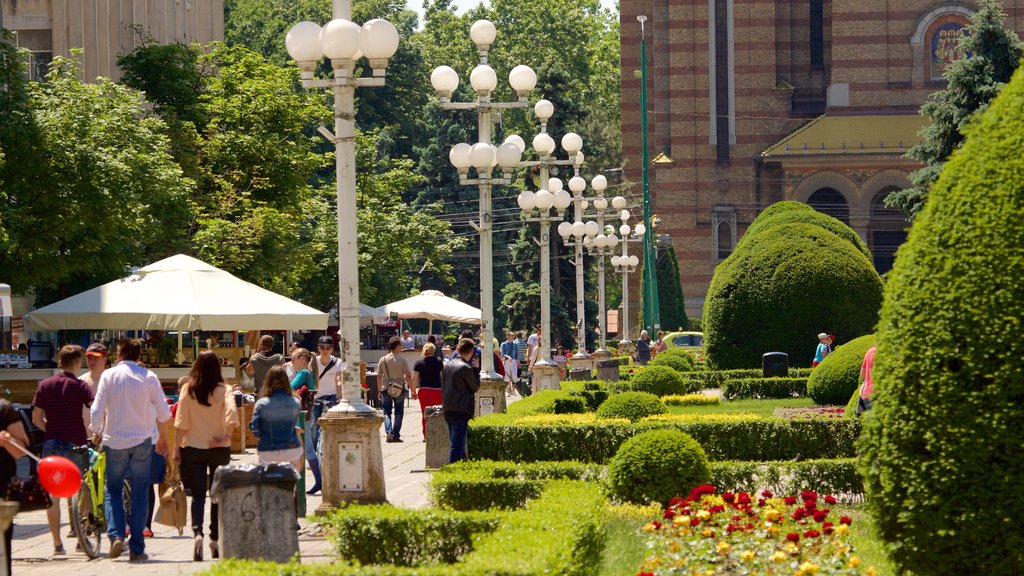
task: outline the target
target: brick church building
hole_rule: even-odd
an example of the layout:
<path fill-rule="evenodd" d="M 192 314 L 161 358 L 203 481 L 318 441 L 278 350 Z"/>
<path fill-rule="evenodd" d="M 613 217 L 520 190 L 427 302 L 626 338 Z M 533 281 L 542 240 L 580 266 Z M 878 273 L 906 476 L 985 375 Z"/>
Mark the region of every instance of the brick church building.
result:
<path fill-rule="evenodd" d="M 957 44 L 976 7 L 972 3 L 912 0 L 621 0 L 621 116 L 626 179 L 634 183 L 632 198 L 639 198 L 641 177 L 640 70 L 641 27 L 636 16 L 646 15 L 648 102 L 649 179 L 653 210 L 660 221 L 655 233 L 669 236 L 679 260 L 688 314 L 699 317 L 716 264 L 728 256 L 750 222 L 768 205 L 785 199 L 804 202 L 849 224 L 868 244 L 879 272 L 889 270 L 907 225 L 900 212 L 885 208 L 882 202 L 890 191 L 909 186 L 908 175 L 920 165 L 903 157 L 926 122 L 917 111 L 930 93 L 945 86 L 942 73 L 947 63 L 966 56 Z M 1024 8 L 1015 0 L 1005 0 L 1006 26 L 1020 32 L 1024 26 Z"/>

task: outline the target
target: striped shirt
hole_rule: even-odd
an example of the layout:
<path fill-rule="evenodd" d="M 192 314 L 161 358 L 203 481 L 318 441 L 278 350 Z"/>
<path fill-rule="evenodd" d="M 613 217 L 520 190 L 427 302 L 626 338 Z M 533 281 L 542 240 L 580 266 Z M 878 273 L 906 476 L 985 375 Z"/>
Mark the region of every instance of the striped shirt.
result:
<path fill-rule="evenodd" d="M 131 361 L 122 361 L 116 366 L 104 372 L 101 376 L 95 400 L 91 409 L 92 431 L 103 433 L 103 444 L 112 449 L 126 449 L 136 446 L 153 437 L 154 423 L 170 420 L 170 412 L 159 380 L 153 372 Z"/>
<path fill-rule="evenodd" d="M 85 424 L 82 417 L 82 410 L 92 402 L 94 396 L 88 385 L 69 372 L 64 372 L 40 381 L 33 400 L 34 407 L 42 409 L 45 413 L 46 425 L 44 436 L 45 440 L 58 440 L 78 445 L 85 445 L 87 438 Z"/>

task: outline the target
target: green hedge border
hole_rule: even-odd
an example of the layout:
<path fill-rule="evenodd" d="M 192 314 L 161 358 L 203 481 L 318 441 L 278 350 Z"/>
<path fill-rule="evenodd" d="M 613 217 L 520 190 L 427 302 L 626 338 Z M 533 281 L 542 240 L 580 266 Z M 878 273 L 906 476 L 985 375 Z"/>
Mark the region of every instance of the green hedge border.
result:
<path fill-rule="evenodd" d="M 755 493 L 767 489 L 778 495 L 797 495 L 804 490 L 812 490 L 822 494 L 830 494 L 844 501 L 859 501 L 863 499 L 864 491 L 863 480 L 856 466 L 855 458 L 772 462 L 741 462 L 731 461 L 711 463 L 712 484 L 721 492 L 727 491 Z"/>
<path fill-rule="evenodd" d="M 712 461 L 757 461 L 788 460 L 800 456 L 806 459 L 825 459 L 853 457 L 856 453 L 855 443 L 860 430 L 860 420 L 832 419 L 790 420 L 780 419 L 751 419 L 722 422 L 644 422 L 630 423 L 604 422 L 577 424 L 518 425 L 507 415 L 493 415 L 471 420 L 469 436 L 470 457 L 474 459 L 502 460 L 520 463 L 527 462 L 573 460 L 596 463 L 606 463 L 625 440 L 642 431 L 660 428 L 675 427 L 697 439 Z"/>
<path fill-rule="evenodd" d="M 722 387 L 722 396 L 729 400 L 745 398 L 772 399 L 780 399 L 796 397 L 806 397 L 808 378 L 782 377 L 775 378 L 730 379 L 725 381 Z"/>

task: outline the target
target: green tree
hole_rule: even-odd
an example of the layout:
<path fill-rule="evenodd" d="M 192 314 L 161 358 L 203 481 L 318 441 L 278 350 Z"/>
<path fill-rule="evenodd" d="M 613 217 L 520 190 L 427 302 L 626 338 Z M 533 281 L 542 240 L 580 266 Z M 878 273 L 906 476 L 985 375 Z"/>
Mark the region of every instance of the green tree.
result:
<path fill-rule="evenodd" d="M 956 61 L 947 67 L 944 73 L 948 87 L 932 94 L 919 111 L 932 122 L 920 132 L 924 141 L 910 149 L 906 157 L 925 163 L 924 167 L 911 174 L 912 187 L 891 193 L 885 200 L 887 206 L 899 208 L 912 219 L 921 209 L 930 189 L 937 180 L 946 160 L 964 141 L 965 128 L 986 109 L 990 101 L 997 95 L 1019 65 L 1024 52 L 1024 47 L 1014 31 L 1003 27 L 1005 16 L 1001 3 L 995 0 L 981 0 L 972 22 L 962 40 L 964 48 L 970 57 Z"/>
<path fill-rule="evenodd" d="M 141 92 L 103 80 L 91 85 L 81 82 L 77 56 L 55 59 L 45 82 L 24 84 L 14 79 L 0 105 L 6 108 L 0 135 L 6 160 L 0 183 L 2 194 L 0 274 L 16 291 L 35 286 L 41 303 L 125 274 L 129 266 L 174 253 L 184 248 L 182 230 L 188 230 L 192 208 L 188 198 L 189 183 L 167 151 L 166 126 L 161 120 L 144 112 Z M 4 75 L 9 79 L 19 71 L 9 60 L 9 47 L 4 43 Z"/>
<path fill-rule="evenodd" d="M 1017 337 L 1024 312 L 1024 257 L 1024 165 L 1019 156 L 1024 143 L 1024 72 L 1019 71 L 982 116 L 965 129 L 966 143 L 951 156 L 910 232 L 888 280 L 878 333 L 873 406 L 864 419 L 860 463 L 871 512 L 899 573 L 920 575 L 1019 574 L 1024 562 L 1024 532 L 1017 527 L 1024 516 L 1024 501 L 1014 496 L 1024 482 L 1024 340 Z"/>
<path fill-rule="evenodd" d="M 679 269 L 673 244 L 669 244 L 664 248 L 659 247 L 655 270 L 658 286 L 661 326 L 666 331 L 686 330 L 689 326 L 689 321 L 685 309 L 685 304 Z"/>

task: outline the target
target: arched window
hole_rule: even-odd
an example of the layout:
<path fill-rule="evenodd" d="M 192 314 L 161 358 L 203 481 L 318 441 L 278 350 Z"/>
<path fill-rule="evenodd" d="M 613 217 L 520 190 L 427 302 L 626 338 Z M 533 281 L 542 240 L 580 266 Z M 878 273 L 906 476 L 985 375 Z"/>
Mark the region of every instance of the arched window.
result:
<path fill-rule="evenodd" d="M 924 38 L 925 60 L 926 64 L 925 79 L 935 82 L 944 81 L 943 73 L 946 67 L 953 62 L 971 56 L 964 47 L 963 37 L 969 33 L 969 20 L 961 14 L 947 14 L 938 17 L 930 24 Z"/>
<path fill-rule="evenodd" d="M 737 225 L 737 216 L 735 206 L 715 206 L 712 211 L 712 224 L 711 229 L 712 235 L 711 244 L 713 261 L 717 263 L 725 259 L 731 254 L 736 243 Z"/>
<path fill-rule="evenodd" d="M 889 194 L 901 188 L 894 186 L 889 186 L 879 191 L 873 198 L 870 211 L 869 234 L 869 247 L 872 253 L 874 266 L 880 275 L 891 269 L 894 263 L 897 249 L 906 240 L 907 234 L 906 230 L 909 226 L 903 213 L 899 209 L 885 207 L 884 200 Z"/>
<path fill-rule="evenodd" d="M 837 190 L 830 188 L 821 188 L 812 194 L 808 199 L 807 204 L 818 211 L 833 217 L 849 225 L 849 206 L 844 196 Z"/>
<path fill-rule="evenodd" d="M 721 221 L 718 225 L 717 252 L 719 261 L 726 259 L 731 253 L 733 249 L 732 242 L 732 232 L 730 224 L 728 221 Z"/>

